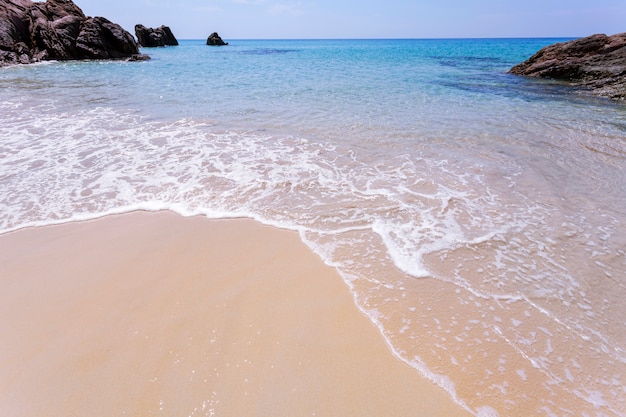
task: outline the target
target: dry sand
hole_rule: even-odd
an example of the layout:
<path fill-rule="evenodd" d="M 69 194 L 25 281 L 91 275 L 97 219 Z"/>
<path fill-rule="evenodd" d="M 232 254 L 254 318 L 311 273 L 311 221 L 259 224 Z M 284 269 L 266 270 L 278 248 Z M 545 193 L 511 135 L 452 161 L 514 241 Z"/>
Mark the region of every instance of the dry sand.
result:
<path fill-rule="evenodd" d="M 270 228 L 249 220 L 209 220 L 201 217 L 185 218 L 166 212 L 153 213 L 137 212 L 84 222 L 16 231 L 0 236 L 0 416 L 24 417 L 119 416 L 463 416 L 470 415 L 453 403 L 445 393 L 393 356 L 376 328 L 356 309 L 348 289 L 337 274 L 306 248 L 295 233 Z"/>

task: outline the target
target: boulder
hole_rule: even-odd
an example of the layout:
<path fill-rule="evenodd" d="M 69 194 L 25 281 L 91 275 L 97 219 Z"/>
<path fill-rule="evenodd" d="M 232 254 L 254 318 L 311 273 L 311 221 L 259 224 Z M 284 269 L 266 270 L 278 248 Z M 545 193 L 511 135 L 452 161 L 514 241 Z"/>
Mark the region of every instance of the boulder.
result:
<path fill-rule="evenodd" d="M 554 79 L 569 82 L 574 85 L 590 88 L 592 92 L 598 95 L 615 99 L 626 99 L 626 32 L 610 36 L 599 34 L 571 41 L 551 45 L 543 48 L 526 61 L 511 68 L 509 73 L 519 75 Z"/>
<path fill-rule="evenodd" d="M 139 24 L 135 26 L 135 32 L 139 45 L 143 47 L 154 47 L 173 46 L 177 46 L 178 42 L 169 27 L 165 26 L 161 26 L 157 28 L 148 28 L 143 25 Z"/>
<path fill-rule="evenodd" d="M 206 44 L 212 46 L 224 46 L 229 44 L 225 42 L 224 42 L 217 32 L 213 32 L 208 38 Z"/>
<path fill-rule="evenodd" d="M 135 55 L 139 54 L 138 47 L 132 35 L 118 25 L 102 17 L 93 17 L 84 21 L 76 41 L 77 56 L 81 59 L 110 59 L 129 58 Z"/>
<path fill-rule="evenodd" d="M 0 65 L 24 64 L 47 60 L 106 59 L 132 58 L 135 60 L 148 58 L 139 54 L 138 47 L 132 35 L 116 24 L 102 17 L 86 17 L 81 9 L 70 0 L 48 0 L 44 2 L 33 2 L 29 0 L 1 0 L 0 5 Z"/>
<path fill-rule="evenodd" d="M 31 0 L 9 0 L 0 2 L 0 65 L 3 63 L 28 63 L 31 59 L 31 52 L 29 46 L 31 42 L 30 35 L 30 19 L 27 13 L 32 6 Z"/>

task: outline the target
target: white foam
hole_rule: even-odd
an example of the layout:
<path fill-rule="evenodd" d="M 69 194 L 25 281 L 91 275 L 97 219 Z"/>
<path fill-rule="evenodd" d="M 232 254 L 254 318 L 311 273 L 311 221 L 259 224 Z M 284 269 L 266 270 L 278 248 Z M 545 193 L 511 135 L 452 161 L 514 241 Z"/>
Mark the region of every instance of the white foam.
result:
<path fill-rule="evenodd" d="M 476 416 L 479 417 L 499 417 L 499 413 L 494 409 L 490 407 L 486 406 L 482 407 L 480 407 L 477 411 Z"/>
<path fill-rule="evenodd" d="M 483 402 L 457 398 L 454 375 L 439 374 L 419 357 L 400 350 L 395 340 L 418 340 L 421 323 L 433 323 L 418 294 L 408 292 L 406 279 L 431 277 L 454 286 L 454 308 L 465 308 L 470 299 L 474 310 L 465 323 L 456 315 L 435 317 L 439 334 L 437 350 L 455 366 L 467 360 L 459 350 L 475 340 L 464 333 L 481 327 L 480 343 L 497 343 L 501 351 L 506 348 L 540 371 L 549 385 L 563 381 L 576 382 L 567 364 L 582 363 L 581 372 L 597 372 L 584 360 L 554 365 L 549 359 L 560 347 L 553 339 L 564 336 L 570 345 L 601 356 L 612 364 L 624 363 L 624 351 L 615 335 L 605 334 L 594 316 L 607 318 L 578 271 L 570 270 L 568 258 L 586 253 L 570 249 L 595 244 L 585 248 L 594 260 L 591 271 L 601 271 L 600 276 L 622 277 L 605 245 L 618 234 L 607 227 L 595 233 L 589 214 L 583 221 L 547 204 L 538 204 L 515 190 L 512 178 L 499 189 L 486 179 L 485 167 L 410 154 L 377 155 L 335 143 L 316 142 L 297 137 L 250 132 L 220 131 L 212 123 L 183 119 L 170 123 L 149 121 L 135 115 L 103 108 L 73 113 L 54 112 L 49 102 L 30 108 L 17 101 L 1 104 L 6 119 L 0 129 L 0 183 L 1 231 L 80 220 L 137 210 L 170 210 L 185 216 L 202 215 L 213 218 L 248 217 L 274 226 L 298 231 L 304 242 L 329 265 L 336 267 L 353 292 L 357 306 L 375 322 L 394 353 L 449 393 L 461 405 L 479 416 L 498 415 Z M 595 406 L 616 403 L 613 399 L 580 389 L 579 397 Z M 403 325 L 394 330 L 377 303 L 394 307 Z M 540 332 L 528 332 L 527 323 L 541 320 Z M 531 377 L 522 370 L 512 369 L 523 383 Z M 431 266 L 443 258 L 451 271 Z M 488 357 L 503 367 L 514 360 Z M 511 402 L 521 401 L 511 389 L 507 395 Z M 584 318 L 579 311 L 595 313 Z M 610 224 L 621 231 L 616 219 Z"/>

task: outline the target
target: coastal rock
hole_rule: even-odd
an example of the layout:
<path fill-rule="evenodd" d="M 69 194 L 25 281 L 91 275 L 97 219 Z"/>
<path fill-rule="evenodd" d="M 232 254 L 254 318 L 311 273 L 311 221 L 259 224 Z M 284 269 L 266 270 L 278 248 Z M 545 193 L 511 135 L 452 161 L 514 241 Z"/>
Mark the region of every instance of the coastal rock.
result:
<path fill-rule="evenodd" d="M 125 58 L 146 59 L 146 56 L 141 56 L 134 38 L 120 26 L 102 17 L 86 17 L 81 9 L 70 0 L 48 0 L 44 2 L 33 2 L 29 0 L 3 0 L 0 4 L 0 65 L 25 64 L 48 60 L 103 59 L 114 59 Z"/>
<path fill-rule="evenodd" d="M 135 32 L 139 45 L 143 47 L 152 47 L 175 46 L 179 44 L 169 27 L 163 25 L 157 28 L 148 28 L 143 25 L 139 24 L 135 26 Z"/>
<path fill-rule="evenodd" d="M 610 36 L 599 34 L 567 42 L 559 43 L 543 48 L 526 61 L 510 69 L 509 73 L 519 75 L 555 79 L 569 82 L 574 85 L 588 87 L 597 95 L 622 100 L 626 99 L 626 32 Z"/>
<path fill-rule="evenodd" d="M 224 42 L 217 32 L 213 32 L 208 38 L 207 41 L 207 45 L 214 46 L 224 46 L 229 44 L 225 42 Z"/>
<path fill-rule="evenodd" d="M 111 59 L 128 58 L 139 53 L 137 44 L 131 34 L 119 26 L 102 17 L 89 18 L 83 22 L 81 29 L 76 41 L 77 59 Z"/>
<path fill-rule="evenodd" d="M 31 57 L 29 45 L 30 41 L 30 20 L 26 12 L 33 6 L 30 0 L 10 0 L 0 2 L 0 65 L 3 63 L 30 63 Z"/>

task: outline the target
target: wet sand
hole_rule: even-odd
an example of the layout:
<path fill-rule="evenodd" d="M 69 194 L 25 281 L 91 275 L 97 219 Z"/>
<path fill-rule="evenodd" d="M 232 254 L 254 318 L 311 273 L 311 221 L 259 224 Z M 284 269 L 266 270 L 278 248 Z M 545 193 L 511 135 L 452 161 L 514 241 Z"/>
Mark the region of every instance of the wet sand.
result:
<path fill-rule="evenodd" d="M 21 230 L 0 236 L 0 415 L 17 417 L 36 416 L 391 416 L 469 416 L 447 394 L 393 356 L 376 328 L 357 310 L 346 286 L 336 272 L 308 250 L 294 233 L 263 226 L 251 220 L 210 220 L 200 217 L 184 218 L 170 212 L 137 212 L 84 222 Z"/>

